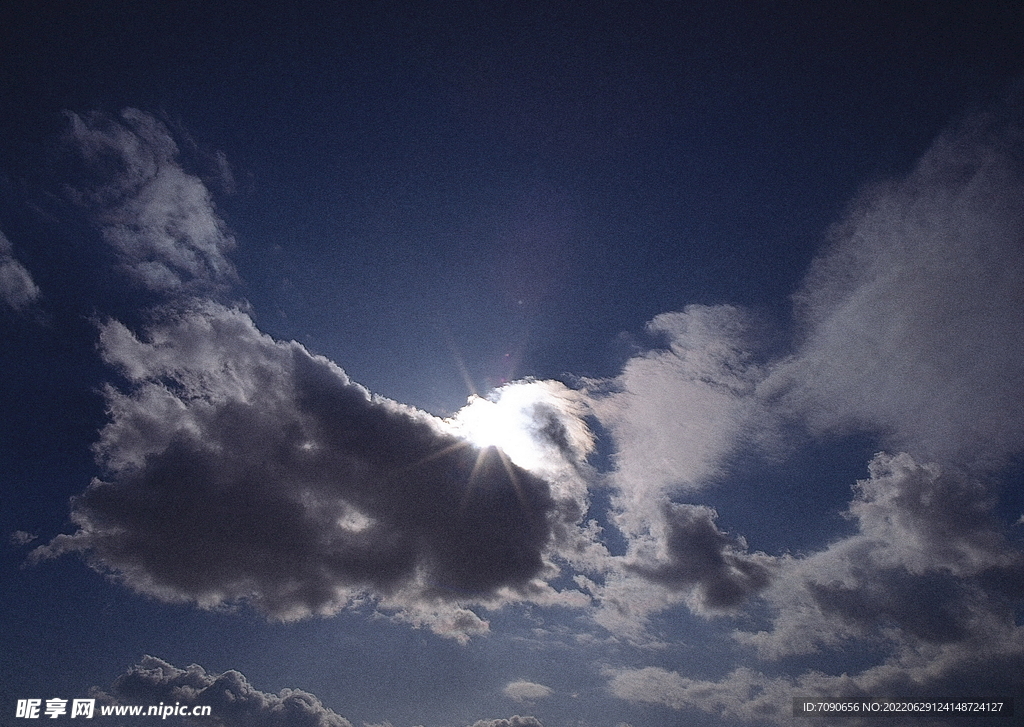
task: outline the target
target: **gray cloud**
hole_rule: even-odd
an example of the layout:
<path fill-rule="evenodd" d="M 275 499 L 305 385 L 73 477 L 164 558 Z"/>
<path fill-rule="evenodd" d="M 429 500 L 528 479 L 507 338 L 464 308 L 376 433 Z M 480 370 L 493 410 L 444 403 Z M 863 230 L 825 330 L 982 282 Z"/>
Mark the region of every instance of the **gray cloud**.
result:
<path fill-rule="evenodd" d="M 470 727 L 544 727 L 540 720 L 531 716 L 523 716 L 515 715 L 507 719 L 504 718 L 479 720 Z"/>
<path fill-rule="evenodd" d="M 532 592 L 545 564 L 544 553 L 552 544 L 552 523 L 564 512 L 578 518 L 580 509 L 559 506 L 545 480 L 455 436 L 444 422 L 422 412 L 370 394 L 327 360 L 310 354 L 297 343 L 280 343 L 259 332 L 245 313 L 210 303 L 195 303 L 190 309 L 165 311 L 163 319 L 138 336 L 116 321 L 101 326 L 101 354 L 130 384 L 124 389 L 106 388 L 110 421 L 101 432 L 95 452 L 106 473 L 73 501 L 72 518 L 78 530 L 34 551 L 36 559 L 77 551 L 136 590 L 168 600 L 192 600 L 206 607 L 247 599 L 275 618 L 287 619 L 339 610 L 357 593 L 367 591 L 398 603 L 450 603 L 498 598 L 500 592 Z M 458 614 L 447 614 L 447 629 L 460 623 Z M 470 630 L 481 631 L 475 617 Z"/>
<path fill-rule="evenodd" d="M 28 270 L 14 257 L 12 245 L 6 236 L 0 230 L 0 302 L 16 311 L 23 310 L 39 298 L 40 291 Z"/>
<path fill-rule="evenodd" d="M 1004 700 L 1024 687 L 1024 629 L 1016 624 L 1014 609 L 1024 598 L 1024 555 L 1007 543 L 1000 525 L 991 515 L 992 500 L 978 497 L 978 483 L 962 472 L 943 470 L 939 465 L 922 465 L 905 455 L 878 455 L 871 465 L 871 477 L 858 483 L 849 511 L 860 531 L 808 556 L 779 558 L 776 578 L 763 594 L 771 615 L 771 629 L 757 633 L 735 632 L 738 642 L 755 647 L 762 658 L 775 659 L 787 655 L 849 649 L 866 644 L 886 654 L 872 667 L 833 675 L 816 669 L 794 677 L 776 677 L 742 666 L 720 679 L 699 679 L 656 667 L 607 669 L 611 694 L 632 701 L 660 704 L 679 710 L 693 709 L 745 721 L 790 724 L 792 697 L 836 701 L 942 701 L 968 690 L 979 699 Z M 843 718 L 852 725 L 873 725 L 872 718 L 859 719 Z M 921 724 L 948 724 L 944 719 Z"/>
<path fill-rule="evenodd" d="M 577 559 L 591 541 L 579 524 L 586 510 L 585 458 L 593 444 L 578 395 L 555 382 L 527 382 L 512 389 L 533 392 L 519 428 L 525 446 L 540 453 L 529 471 L 494 449 L 473 447 L 452 423 L 369 393 L 330 362 L 293 343 L 279 343 L 260 333 L 247 313 L 204 299 L 237 277 L 226 255 L 234 245 L 202 181 L 182 169 L 176 142 L 160 121 L 129 108 L 117 116 L 71 114 L 67 141 L 77 162 L 78 177 L 66 193 L 84 207 L 134 282 L 162 296 L 166 306 L 148 311 L 149 325 L 135 333 L 116 320 L 100 324 L 100 352 L 128 384 L 104 389 L 110 418 L 94 449 L 103 472 L 71 506 L 77 532 L 60 536 L 32 553 L 36 561 L 73 551 L 135 590 L 170 601 L 190 601 L 211 608 L 246 600 L 278 620 L 332 613 L 369 593 L 398 620 L 459 640 L 488 632 L 488 623 L 460 603 L 499 604 L 509 597 L 576 605 L 587 600 L 581 593 L 562 595 L 545 582 L 559 573 L 551 558 L 558 549 Z"/>
<path fill-rule="evenodd" d="M 316 696 L 301 690 L 285 689 L 276 694 L 263 692 L 254 688 L 241 673 L 233 670 L 218 674 L 210 673 L 197 664 L 181 669 L 153 656 L 145 656 L 142 660 L 116 679 L 107 692 L 96 691 L 96 695 L 104 701 L 132 705 L 181 704 L 185 706 L 210 705 L 211 716 L 184 721 L 189 724 L 214 725 L 218 727 L 352 727 L 351 722 L 323 705 Z"/>
<path fill-rule="evenodd" d="M 847 430 L 858 426 L 882 432 L 890 449 L 908 451 L 921 459 L 960 464 L 998 462 L 1024 448 L 1024 358 L 1020 354 L 1024 331 L 1024 190 L 1021 131 L 991 116 L 975 117 L 939 138 L 905 179 L 877 185 L 861 196 L 844 222 L 833 229 L 829 248 L 816 260 L 797 299 L 797 310 L 805 328 L 805 341 L 793 359 L 778 367 L 762 391 L 772 397 L 785 390 L 782 400 L 819 429 Z"/>
<path fill-rule="evenodd" d="M 720 530 L 716 525 L 717 514 L 714 509 L 704 506 L 669 503 L 664 508 L 664 557 L 653 563 L 645 562 L 633 563 L 629 567 L 647 578 L 672 590 L 696 588 L 696 603 L 700 609 L 726 609 L 735 607 L 768 585 L 774 569 L 774 559 L 762 553 L 748 554 L 746 541 L 741 537 L 735 538 Z"/>
<path fill-rule="evenodd" d="M 781 575 L 766 595 L 776 614 L 772 630 L 738 636 L 769 658 L 838 646 L 851 639 L 882 639 L 897 647 L 928 649 L 931 644 L 968 643 L 990 632 L 1014 632 L 1013 604 L 1024 598 L 1024 554 L 1007 542 L 1003 527 L 992 515 L 993 502 L 978 481 L 961 472 L 947 471 L 937 465 L 920 465 L 905 453 L 897 456 L 878 455 L 870 465 L 871 478 L 858 482 L 849 513 L 859 524 L 859 532 L 804 558 L 785 560 Z"/>
<path fill-rule="evenodd" d="M 236 244 L 214 209 L 210 193 L 200 179 L 184 171 L 177 160 L 179 149 L 164 124 L 137 109 L 126 109 L 117 117 L 99 113 L 83 116 L 69 114 L 68 142 L 83 168 L 77 184 L 66 188 L 69 196 L 85 206 L 118 256 L 124 270 L 133 281 L 151 291 L 166 293 L 198 292 L 233 281 L 237 275 L 226 255 Z"/>

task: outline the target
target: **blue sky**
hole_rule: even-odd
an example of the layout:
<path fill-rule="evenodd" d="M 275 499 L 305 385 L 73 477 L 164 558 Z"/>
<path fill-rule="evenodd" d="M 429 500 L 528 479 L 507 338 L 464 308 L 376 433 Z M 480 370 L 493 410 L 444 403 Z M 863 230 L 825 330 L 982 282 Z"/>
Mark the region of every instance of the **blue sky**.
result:
<path fill-rule="evenodd" d="M 18 724 L 17 700 L 94 697 L 102 704 L 209 703 L 213 713 L 193 724 L 389 727 L 607 727 L 791 725 L 793 700 L 1020 700 L 1023 674 L 1024 222 L 1021 7 L 1013 3 L 942 2 L 896 8 L 876 3 L 376 3 L 261 5 L 135 3 L 7 4 L 2 12 L 0 103 L 0 480 L 4 488 L 4 630 L 0 638 L 1 725 Z M 919 724 L 961 725 L 964 716 L 944 713 Z"/>

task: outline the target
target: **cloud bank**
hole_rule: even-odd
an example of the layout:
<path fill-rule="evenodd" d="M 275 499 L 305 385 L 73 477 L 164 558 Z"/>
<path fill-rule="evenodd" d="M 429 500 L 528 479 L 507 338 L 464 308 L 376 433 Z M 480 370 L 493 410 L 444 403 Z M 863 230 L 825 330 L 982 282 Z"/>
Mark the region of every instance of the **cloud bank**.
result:
<path fill-rule="evenodd" d="M 195 663 L 182 670 L 154 656 L 145 656 L 141 661 L 115 680 L 108 691 L 94 690 L 94 694 L 104 702 L 134 705 L 174 704 L 180 701 L 183 706 L 210 705 L 211 716 L 184 720 L 186 724 L 205 724 L 220 727 L 353 727 L 351 722 L 323 705 L 317 697 L 302 690 L 285 689 L 278 693 L 265 693 L 254 688 L 241 673 L 233 670 L 218 674 L 210 673 Z"/>

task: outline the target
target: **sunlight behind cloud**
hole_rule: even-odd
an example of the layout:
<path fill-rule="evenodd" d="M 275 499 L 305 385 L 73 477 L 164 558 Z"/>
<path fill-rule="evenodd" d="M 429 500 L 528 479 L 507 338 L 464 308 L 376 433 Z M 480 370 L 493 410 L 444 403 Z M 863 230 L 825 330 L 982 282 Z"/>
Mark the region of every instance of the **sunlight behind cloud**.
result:
<path fill-rule="evenodd" d="M 497 447 L 517 466 L 538 473 L 550 472 L 560 468 L 580 455 L 584 458 L 592 446 L 592 435 L 580 417 L 578 402 L 570 401 L 565 395 L 569 390 L 557 381 L 518 381 L 491 391 L 486 398 L 475 395 L 470 397 L 467 404 L 447 421 L 457 435 L 480 448 Z"/>

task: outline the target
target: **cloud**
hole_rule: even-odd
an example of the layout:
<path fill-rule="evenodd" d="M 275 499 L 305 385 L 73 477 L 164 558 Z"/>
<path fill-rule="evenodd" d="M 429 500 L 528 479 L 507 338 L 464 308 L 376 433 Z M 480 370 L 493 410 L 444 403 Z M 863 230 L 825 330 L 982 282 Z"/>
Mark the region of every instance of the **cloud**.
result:
<path fill-rule="evenodd" d="M 793 725 L 793 700 L 845 702 L 923 702 L 978 701 L 1008 702 L 1019 693 L 1024 662 L 1021 636 L 1018 632 L 1007 642 L 994 637 L 967 659 L 959 648 L 945 646 L 923 653 L 906 653 L 860 672 L 830 675 L 817 670 L 810 670 L 798 676 L 771 676 L 747 667 L 738 667 L 720 679 L 695 679 L 658 667 L 605 669 L 610 693 L 628 701 L 660 705 L 681 711 L 698 710 L 725 718 L 760 724 Z M 852 727 L 871 727 L 880 723 L 878 715 L 843 714 L 842 724 Z M 947 713 L 937 718 L 919 713 L 912 724 L 927 727 L 947 727 L 961 722 L 951 721 Z M 808 717 L 800 717 L 810 724 L 821 724 Z"/>
<path fill-rule="evenodd" d="M 116 117 L 96 112 L 85 116 L 69 113 L 68 143 L 81 165 L 76 185 L 67 187 L 68 196 L 86 207 L 105 239 L 119 257 L 121 267 L 134 282 L 148 290 L 165 294 L 207 291 L 236 279 L 235 269 L 225 255 L 236 245 L 215 211 L 209 191 L 199 178 L 184 171 L 178 160 L 178 146 L 165 126 L 148 114 L 129 108 Z"/>
<path fill-rule="evenodd" d="M 647 325 L 650 332 L 664 339 L 665 347 L 648 351 L 629 360 L 618 377 L 608 382 L 589 382 L 593 411 L 615 442 L 613 483 L 617 490 L 616 506 L 620 510 L 619 525 L 633 532 L 642 532 L 647 521 L 666 496 L 679 492 L 699 490 L 721 475 L 724 460 L 750 430 L 759 408 L 752 394 L 763 373 L 750 357 L 748 337 L 749 324 L 746 314 L 737 307 L 689 305 L 683 312 L 660 314 Z"/>
<path fill-rule="evenodd" d="M 150 705 L 159 704 L 210 705 L 211 716 L 186 721 L 191 724 L 205 724 L 220 727 L 352 727 L 351 722 L 323 705 L 316 696 L 301 690 L 285 689 L 276 694 L 262 692 L 254 688 L 241 673 L 233 670 L 216 675 L 194 664 L 182 670 L 154 656 L 145 656 L 142 660 L 116 679 L 107 692 L 95 691 L 99 698 L 121 704 Z"/>
<path fill-rule="evenodd" d="M 784 678 L 770 679 L 745 667 L 738 668 L 720 681 L 691 679 L 656 666 L 637 669 L 607 670 L 610 691 L 614 696 L 630 701 L 664 705 L 670 708 L 680 710 L 693 708 L 732 719 L 753 720 L 774 719 L 782 723 L 781 717 L 792 715 L 785 709 L 792 703 L 793 689 L 792 681 Z"/>
<path fill-rule="evenodd" d="M 532 682 L 522 680 L 518 680 L 509 683 L 504 687 L 503 692 L 506 696 L 516 701 L 523 702 L 546 698 L 552 695 L 553 690 L 547 686 Z"/>
<path fill-rule="evenodd" d="M 696 603 L 700 609 L 726 609 L 735 607 L 768 585 L 774 568 L 774 559 L 762 553 L 748 554 L 746 541 L 742 537 L 734 538 L 720 530 L 716 525 L 717 513 L 714 509 L 704 506 L 669 503 L 664 508 L 665 533 L 663 537 L 664 549 L 656 562 L 633 561 L 629 567 L 647 578 L 672 590 L 696 587 Z"/>
<path fill-rule="evenodd" d="M 963 464 L 999 463 L 1024 448 L 1024 363 L 1019 344 L 1024 338 L 1024 186 L 1021 131 L 993 114 L 973 117 L 940 137 L 906 178 L 873 186 L 856 201 L 847 219 L 832 230 L 829 248 L 816 260 L 796 300 L 805 340 L 793 358 L 777 368 L 762 390 L 776 396 L 819 430 L 869 429 L 883 434 L 888 449 L 907 451 L 925 461 Z"/>
<path fill-rule="evenodd" d="M 759 632 L 735 631 L 737 642 L 753 647 L 760 658 L 774 660 L 798 654 L 851 652 L 865 646 L 882 655 L 875 664 L 857 673 L 844 664 L 840 675 L 812 669 L 794 677 L 771 677 L 743 665 L 719 680 L 698 679 L 656 667 L 606 669 L 611 693 L 625 700 L 661 704 L 677 710 L 697 709 L 728 718 L 790 724 L 793 697 L 835 701 L 941 701 L 968 689 L 977 699 L 1003 701 L 1024 687 L 1024 628 L 1016 624 L 1015 609 L 1024 599 L 1024 554 L 1010 545 L 991 512 L 992 499 L 979 496 L 979 483 L 964 473 L 916 463 L 909 455 L 879 455 L 872 461 L 869 478 L 857 483 L 848 514 L 858 522 L 858 532 L 804 558 L 789 556 L 776 560 L 774 580 L 763 593 L 771 627 Z M 872 724 L 872 719 L 852 720 L 851 725 Z"/>
<path fill-rule="evenodd" d="M 246 600 L 276 620 L 332 613 L 369 595 L 396 619 L 462 641 L 488 632 L 488 623 L 464 604 L 497 605 L 510 598 L 571 605 L 590 602 L 582 594 L 557 592 L 546 582 L 560 572 L 552 560 L 561 551 L 565 560 L 593 558 L 590 530 L 579 525 L 587 509 L 586 457 L 593 445 L 580 395 L 557 382 L 520 382 L 502 395 L 530 392 L 529 402 L 520 402 L 522 439 L 539 453 L 535 466 L 525 470 L 496 450 L 473 447 L 452 423 L 369 393 L 331 362 L 294 343 L 276 342 L 259 331 L 242 304 L 226 307 L 209 299 L 238 278 L 227 255 L 234 245 L 202 181 L 182 168 L 176 142 L 163 124 L 143 112 L 128 108 L 118 116 L 69 114 L 67 141 L 77 162 L 75 184 L 65 192 L 85 208 L 131 280 L 164 302 L 139 316 L 146 324 L 134 331 L 115 319 L 99 324 L 99 348 L 104 361 L 120 374 L 124 385 L 104 388 L 109 417 L 94 450 L 103 473 L 71 504 L 75 533 L 62 535 L 32 553 L 36 561 L 72 551 L 136 591 L 170 601 L 190 601 L 211 609 Z"/>
<path fill-rule="evenodd" d="M 12 310 L 19 311 L 26 308 L 40 297 L 40 291 L 28 270 L 14 257 L 12 245 L 6 236 L 0 230 L 0 301 Z"/>
<path fill-rule="evenodd" d="M 738 636 L 742 642 L 754 645 L 766 659 L 835 647 L 854 639 L 884 640 L 896 647 L 928 648 L 931 644 L 968 643 L 986 633 L 1014 631 L 1013 604 L 1024 598 L 1024 554 L 1006 540 L 1003 527 L 991 514 L 994 503 L 977 480 L 961 472 L 943 470 L 939 465 L 921 465 L 905 454 L 894 456 L 880 454 L 870 463 L 870 478 L 858 482 L 848 513 L 859 525 L 858 532 L 806 557 L 788 559 L 766 597 L 775 614 L 772 630 Z"/>
<path fill-rule="evenodd" d="M 246 599 L 276 619 L 333 613 L 364 591 L 400 604 L 439 605 L 443 630 L 456 637 L 460 623 L 476 633 L 485 630 L 478 617 L 451 612 L 442 605 L 519 596 L 535 591 L 553 540 L 553 524 L 566 512 L 577 518 L 580 508 L 560 505 L 545 480 L 459 438 L 443 420 L 367 392 L 326 359 L 311 355 L 299 343 L 280 343 L 259 332 L 245 312 L 215 304 L 195 302 L 189 309 L 174 308 L 138 336 L 114 320 L 100 326 L 101 355 L 128 383 L 123 390 L 108 386 L 105 393 L 110 418 L 95 447 L 105 474 L 73 501 L 72 518 L 78 530 L 34 551 L 36 559 L 80 551 L 97 569 L 109 572 L 135 590 L 170 601 L 193 601 L 207 608 Z M 428 607 L 413 618 L 426 618 Z"/>
<path fill-rule="evenodd" d="M 700 612 L 718 576 L 729 572 L 716 603 L 738 605 L 755 592 L 762 631 L 735 630 L 736 641 L 778 671 L 779 659 L 815 655 L 816 664 L 839 665 L 834 674 L 817 669 L 782 678 L 742 665 L 720 679 L 705 679 L 660 668 L 608 668 L 609 690 L 620 698 L 754 722 L 790 723 L 793 696 L 833 700 L 939 701 L 968 690 L 979 698 L 1004 700 L 1024 687 L 1024 628 L 1017 624 L 1024 597 L 1024 555 L 996 514 L 1000 468 L 1024 446 L 1024 364 L 1019 354 L 1024 329 L 1024 181 L 1019 130 L 992 115 L 969 119 L 940 138 L 906 178 L 877 185 L 859 198 L 845 221 L 833 229 L 829 246 L 816 261 L 795 301 L 802 332 L 792 356 L 751 367 L 733 319 L 722 309 L 686 309 L 671 340 L 699 342 L 695 352 L 680 344 L 630 360 L 606 420 L 619 449 L 613 478 L 634 570 L 665 588 L 697 588 L 686 602 Z M 813 433 L 869 431 L 898 453 L 878 453 L 869 464 L 869 477 L 858 482 L 846 514 L 857 530 L 815 553 L 774 557 L 747 553 L 744 540 L 719 531 L 712 508 L 671 502 L 676 492 L 694 492 L 728 463 L 728 453 L 748 441 L 745 422 L 768 426 L 785 415 L 808 424 Z M 617 575 L 605 582 L 606 602 L 626 609 L 626 618 L 669 608 L 675 601 L 629 579 Z M 874 664 L 852 671 L 848 655 L 857 654 Z M 726 571 L 733 556 L 752 569 Z M 646 509 L 647 519 L 625 515 Z"/>
<path fill-rule="evenodd" d="M 704 613 L 732 609 L 768 585 L 773 560 L 762 553 L 748 553 L 745 540 L 728 535 L 716 526 L 717 513 L 709 507 L 674 502 L 672 498 L 696 492 L 720 480 L 741 445 L 757 446 L 767 414 L 754 394 L 765 373 L 752 354 L 751 317 L 738 307 L 690 305 L 682 312 L 661 314 L 648 324 L 648 330 L 662 339 L 663 347 L 644 352 L 628 360 L 621 375 L 612 380 L 586 382 L 591 409 L 614 443 L 613 469 L 606 481 L 612 487 L 611 522 L 626 539 L 626 554 L 613 560 L 602 584 L 586 580 L 586 587 L 601 603 L 597 623 L 632 640 L 644 641 L 643 631 L 647 616 L 685 599 L 694 610 Z"/>
<path fill-rule="evenodd" d="M 544 727 L 541 721 L 534 717 L 514 715 L 510 718 L 488 719 L 476 721 L 471 727 Z"/>
<path fill-rule="evenodd" d="M 12 545 L 19 545 L 17 546 L 25 545 L 37 539 L 38 536 L 21 530 L 16 530 L 9 535 L 9 540 Z"/>

